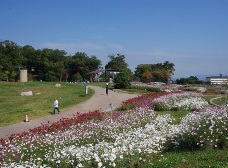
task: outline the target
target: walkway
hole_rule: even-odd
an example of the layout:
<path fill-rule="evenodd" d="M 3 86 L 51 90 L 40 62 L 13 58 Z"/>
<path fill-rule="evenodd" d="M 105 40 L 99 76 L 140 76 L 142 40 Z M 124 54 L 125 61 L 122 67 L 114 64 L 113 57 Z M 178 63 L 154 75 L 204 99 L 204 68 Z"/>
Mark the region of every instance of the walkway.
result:
<path fill-rule="evenodd" d="M 64 117 L 64 118 L 68 118 L 70 117 L 77 112 L 82 112 L 80 113 L 87 112 L 97 110 L 105 111 L 110 109 L 110 108 L 109 104 L 112 103 L 113 104 L 113 108 L 118 107 L 120 106 L 122 102 L 128 99 L 138 96 L 137 94 L 130 94 L 111 91 L 109 89 L 109 92 L 108 97 L 105 93 L 105 88 L 97 87 L 93 86 L 89 86 L 89 88 L 93 89 L 95 92 L 93 96 L 88 100 L 70 108 L 64 110 L 59 113 L 61 114 L 51 115 L 45 116 L 37 119 L 31 120 L 29 121 L 31 122 L 22 122 L 8 126 L 2 127 L 0 127 L 0 139 L 2 138 L 6 138 L 13 134 L 20 133 L 39 126 L 43 123 L 44 124 L 49 122 L 52 123 L 57 121 Z"/>
<path fill-rule="evenodd" d="M 217 97 L 210 99 L 210 103 L 215 106 L 221 106 L 216 104 L 213 102 L 213 100 L 218 99 L 223 97 L 224 96 L 220 96 L 218 97 Z"/>

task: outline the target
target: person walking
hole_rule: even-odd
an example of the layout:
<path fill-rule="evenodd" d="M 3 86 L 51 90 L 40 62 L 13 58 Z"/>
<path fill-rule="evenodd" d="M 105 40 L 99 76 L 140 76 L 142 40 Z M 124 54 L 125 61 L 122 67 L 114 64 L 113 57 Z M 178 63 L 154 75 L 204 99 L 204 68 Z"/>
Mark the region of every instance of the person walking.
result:
<path fill-rule="evenodd" d="M 106 94 L 108 97 L 108 85 L 109 83 L 107 81 L 106 86 Z"/>
<path fill-rule="evenodd" d="M 55 97 L 54 99 L 54 105 L 53 110 L 53 114 L 55 114 L 55 110 L 59 111 L 58 112 L 59 115 L 60 112 L 58 104 L 58 101 Z"/>

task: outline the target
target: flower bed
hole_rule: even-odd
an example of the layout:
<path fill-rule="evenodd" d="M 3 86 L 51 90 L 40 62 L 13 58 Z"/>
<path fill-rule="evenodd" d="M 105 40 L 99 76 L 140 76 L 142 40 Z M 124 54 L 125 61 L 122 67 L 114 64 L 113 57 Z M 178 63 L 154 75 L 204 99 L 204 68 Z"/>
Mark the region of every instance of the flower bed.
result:
<path fill-rule="evenodd" d="M 203 98 L 203 96 L 201 93 L 191 92 L 181 92 L 179 93 L 171 93 L 154 99 L 151 104 L 154 109 L 160 111 L 169 111 L 167 110 L 175 111 L 184 110 L 188 111 L 195 110 L 199 108 L 202 108 L 209 105 Z"/>
<path fill-rule="evenodd" d="M 52 125 L 51 127 L 45 126 L 41 128 L 19 136 L 13 136 L 7 140 L 1 140 L 0 147 L 0 167 L 34 167 L 36 166 L 49 167 L 124 167 L 127 165 L 130 167 L 143 167 L 143 164 L 153 162 L 153 156 L 171 149 L 182 149 L 183 147 L 192 149 L 211 148 L 216 148 L 227 149 L 228 145 L 228 120 L 228 114 L 225 107 L 217 108 L 212 108 L 198 109 L 184 117 L 178 125 L 172 124 L 174 119 L 169 115 L 157 115 L 155 111 L 149 106 L 145 105 L 140 106 L 140 100 L 132 102 L 138 104 L 135 108 L 125 111 L 121 111 L 113 112 L 111 116 L 103 118 L 103 114 L 96 112 L 92 116 L 87 118 L 87 114 L 83 114 L 84 121 L 80 123 L 77 119 L 62 120 L 63 126 Z M 141 100 L 146 100 L 146 98 L 138 97 Z M 69 125 L 67 121 L 73 121 Z M 61 122 L 56 125 L 61 125 Z"/>

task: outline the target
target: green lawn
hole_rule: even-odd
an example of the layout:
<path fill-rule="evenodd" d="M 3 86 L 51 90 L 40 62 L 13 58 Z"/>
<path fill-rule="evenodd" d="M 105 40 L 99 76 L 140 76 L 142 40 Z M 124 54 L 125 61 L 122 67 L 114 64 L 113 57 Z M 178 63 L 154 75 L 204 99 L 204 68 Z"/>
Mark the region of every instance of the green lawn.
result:
<path fill-rule="evenodd" d="M 55 87 L 56 82 L 29 82 L 23 83 L 15 82 L 17 83 L 5 82 L 0 82 L 0 116 L 1 114 L 0 121 L 0 127 L 4 126 L 9 125 L 23 121 L 25 118 L 26 113 L 29 115 L 29 119 L 33 119 L 48 115 L 50 115 L 53 109 L 53 100 L 55 96 L 58 100 L 60 96 L 62 99 L 62 103 L 60 106 L 60 110 L 67 108 L 80 103 L 91 97 L 94 93 L 94 91 L 90 89 L 87 95 L 85 97 L 85 90 L 83 85 L 79 83 L 77 84 L 64 83 L 60 83 L 62 87 Z M 26 92 L 31 90 L 33 94 L 32 96 L 21 96 L 21 92 Z"/>
<path fill-rule="evenodd" d="M 153 161 L 144 168 L 227 168 L 228 166 L 228 150 L 221 150 L 213 149 L 215 150 L 209 149 L 208 150 L 204 150 L 200 151 L 201 150 L 195 151 L 176 151 L 168 152 L 160 156 L 153 158 Z"/>
<path fill-rule="evenodd" d="M 176 120 L 172 123 L 177 124 L 179 124 L 182 118 L 183 117 L 187 115 L 187 114 L 191 112 L 189 111 L 157 111 L 158 116 L 159 115 L 169 114 Z"/>

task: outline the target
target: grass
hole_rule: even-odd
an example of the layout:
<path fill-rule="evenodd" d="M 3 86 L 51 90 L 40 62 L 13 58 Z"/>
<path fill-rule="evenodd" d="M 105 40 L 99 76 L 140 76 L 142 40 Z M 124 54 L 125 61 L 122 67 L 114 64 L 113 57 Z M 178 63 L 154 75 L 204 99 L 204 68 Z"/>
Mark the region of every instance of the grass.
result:
<path fill-rule="evenodd" d="M 137 94 L 141 94 L 150 93 L 150 92 L 146 90 L 139 87 L 130 87 L 132 88 L 125 89 L 114 89 L 116 90 L 120 91 L 121 92 L 126 92 L 130 94 L 132 93 L 135 94 L 135 93 Z M 91 82 L 93 83 L 89 83 L 89 85 L 96 86 L 104 88 L 106 87 L 106 82 Z M 109 84 L 109 89 L 112 90 L 115 88 L 114 87 L 114 86 Z"/>
<path fill-rule="evenodd" d="M 106 88 L 106 82 L 90 82 L 92 83 L 88 83 L 88 85 L 97 86 L 99 87 Z M 114 89 L 112 88 L 114 87 L 109 85 L 109 89 Z"/>
<path fill-rule="evenodd" d="M 211 150 L 213 149 L 207 149 L 209 150 L 195 151 L 180 151 L 174 152 L 176 151 L 168 152 L 166 153 L 161 156 L 155 157 L 152 163 L 153 164 L 149 164 L 144 168 L 210 168 L 208 167 L 215 168 L 224 168 L 228 167 L 228 150 L 221 150 L 217 149 Z"/>
<path fill-rule="evenodd" d="M 174 124 L 179 124 L 181 120 L 182 117 L 186 116 L 189 112 L 190 111 L 156 111 L 158 115 L 170 114 L 175 120 L 173 123 Z"/>
<path fill-rule="evenodd" d="M 62 103 L 60 106 L 60 110 L 62 110 L 72 106 L 80 103 L 88 99 L 94 94 L 94 90 L 90 90 L 86 96 L 85 95 L 84 85 L 80 84 L 60 83 L 62 87 L 55 87 L 56 83 L 52 82 L 34 82 L 18 83 L 14 83 L 0 82 L 0 93 L 1 91 L 0 100 L 0 116 L 1 114 L 0 123 L 0 127 L 10 125 L 15 123 L 22 122 L 25 118 L 25 114 L 29 115 L 29 119 L 33 119 L 52 114 L 53 108 L 53 100 L 55 96 L 58 100 L 60 96 L 62 99 Z M 33 95 L 31 96 L 21 96 L 21 92 L 25 92 L 28 91 L 32 91 Z"/>
<path fill-rule="evenodd" d="M 224 95 L 222 95 L 223 97 L 212 100 L 214 101 L 212 102 L 218 105 L 222 105 L 226 103 L 224 102 L 227 102 L 227 99 L 228 98 L 224 97 Z"/>

